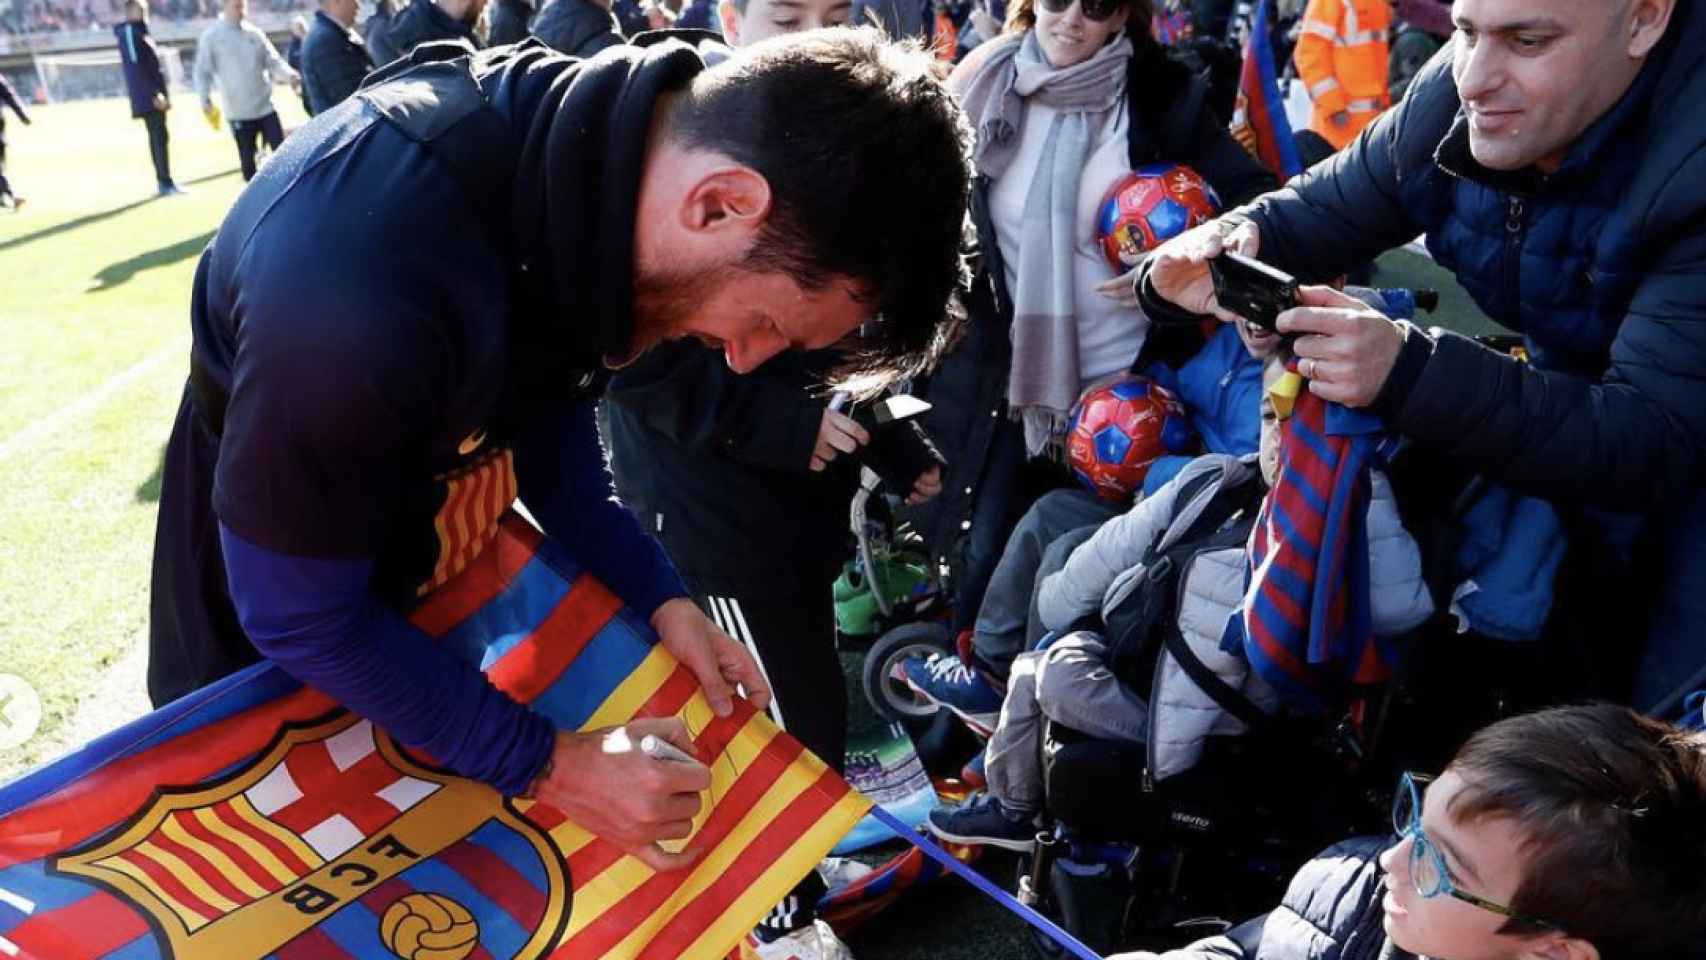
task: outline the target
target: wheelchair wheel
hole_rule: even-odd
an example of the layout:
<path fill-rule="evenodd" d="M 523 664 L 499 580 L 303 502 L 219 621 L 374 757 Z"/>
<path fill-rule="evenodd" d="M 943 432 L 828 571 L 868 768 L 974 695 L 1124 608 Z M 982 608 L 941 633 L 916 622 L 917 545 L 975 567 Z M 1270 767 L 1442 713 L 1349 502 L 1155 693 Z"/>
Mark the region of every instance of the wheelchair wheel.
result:
<path fill-rule="evenodd" d="M 918 702 L 904 682 L 894 678 L 893 673 L 898 664 L 911 657 L 953 652 L 953 642 L 947 626 L 938 622 L 927 621 L 904 624 L 891 629 L 876 640 L 865 658 L 862 673 L 862 689 L 875 711 L 887 720 L 899 722 L 927 717 L 937 712 L 936 704 Z"/>

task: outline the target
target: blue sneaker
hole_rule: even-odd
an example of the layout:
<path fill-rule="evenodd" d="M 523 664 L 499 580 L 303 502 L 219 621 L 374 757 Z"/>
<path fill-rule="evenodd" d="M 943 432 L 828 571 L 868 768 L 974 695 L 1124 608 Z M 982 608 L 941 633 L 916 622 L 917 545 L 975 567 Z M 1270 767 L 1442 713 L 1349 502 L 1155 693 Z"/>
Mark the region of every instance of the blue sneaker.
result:
<path fill-rule="evenodd" d="M 1005 810 L 998 799 L 985 792 L 972 796 L 959 806 L 939 808 L 930 812 L 924 825 L 930 833 L 945 841 L 970 846 L 990 846 L 1022 853 L 1034 853 L 1038 828 L 1034 817 L 1023 814 L 1016 816 Z"/>
<path fill-rule="evenodd" d="M 975 732 L 986 739 L 991 736 L 997 723 L 1004 695 L 979 672 L 963 663 L 958 656 L 935 653 L 927 659 L 909 658 L 897 666 L 900 677 L 917 696 L 955 713 Z"/>

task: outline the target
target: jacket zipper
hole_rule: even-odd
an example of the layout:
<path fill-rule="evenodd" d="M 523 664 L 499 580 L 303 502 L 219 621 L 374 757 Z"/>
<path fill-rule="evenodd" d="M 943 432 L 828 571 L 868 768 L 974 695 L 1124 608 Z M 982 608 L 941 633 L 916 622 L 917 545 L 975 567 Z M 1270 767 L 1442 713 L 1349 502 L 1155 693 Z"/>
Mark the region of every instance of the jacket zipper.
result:
<path fill-rule="evenodd" d="M 1512 194 L 1507 201 L 1506 240 L 1505 244 L 1504 269 L 1513 308 L 1519 317 L 1522 311 L 1520 265 L 1521 250 L 1525 240 L 1526 212 L 1523 198 Z"/>

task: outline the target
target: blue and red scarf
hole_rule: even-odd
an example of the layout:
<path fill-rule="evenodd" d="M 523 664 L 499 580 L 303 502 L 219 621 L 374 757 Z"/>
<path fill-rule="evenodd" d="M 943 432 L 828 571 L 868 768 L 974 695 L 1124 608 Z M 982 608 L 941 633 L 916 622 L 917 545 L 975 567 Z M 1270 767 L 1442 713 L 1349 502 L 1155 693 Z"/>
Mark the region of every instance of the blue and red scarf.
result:
<path fill-rule="evenodd" d="M 1381 423 L 1373 416 L 1323 400 L 1308 391 L 1292 359 L 1288 371 L 1268 391 L 1281 420 L 1280 471 L 1262 505 L 1249 544 L 1251 572 L 1242 615 L 1242 648 L 1253 670 L 1293 705 L 1321 712 L 1339 703 L 1346 685 L 1377 683 L 1390 675 L 1391 649 L 1373 635 L 1370 602 L 1370 574 L 1367 517 L 1371 494 L 1370 467 L 1390 453 Z"/>

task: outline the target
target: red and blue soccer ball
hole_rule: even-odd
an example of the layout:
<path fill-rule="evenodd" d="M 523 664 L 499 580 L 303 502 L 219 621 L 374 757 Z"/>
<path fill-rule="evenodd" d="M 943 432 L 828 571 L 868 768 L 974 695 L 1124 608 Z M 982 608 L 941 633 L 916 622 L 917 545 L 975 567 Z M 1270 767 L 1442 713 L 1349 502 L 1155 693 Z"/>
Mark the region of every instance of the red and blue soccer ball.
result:
<path fill-rule="evenodd" d="M 1199 174 L 1187 166 L 1169 163 L 1152 163 L 1124 175 L 1107 191 L 1098 209 L 1097 236 L 1109 264 L 1122 273 L 1136 266 L 1141 256 L 1161 243 L 1211 219 L 1219 213 L 1220 202 L 1213 190 Z"/>
<path fill-rule="evenodd" d="M 1066 443 L 1069 464 L 1077 478 L 1091 491 L 1107 501 L 1127 503 L 1142 486 L 1151 465 L 1163 455 L 1190 453 L 1198 443 L 1196 436 L 1177 397 L 1148 378 L 1129 374 L 1088 390 L 1073 409 Z"/>

